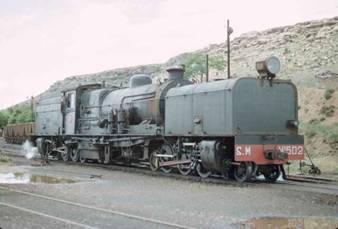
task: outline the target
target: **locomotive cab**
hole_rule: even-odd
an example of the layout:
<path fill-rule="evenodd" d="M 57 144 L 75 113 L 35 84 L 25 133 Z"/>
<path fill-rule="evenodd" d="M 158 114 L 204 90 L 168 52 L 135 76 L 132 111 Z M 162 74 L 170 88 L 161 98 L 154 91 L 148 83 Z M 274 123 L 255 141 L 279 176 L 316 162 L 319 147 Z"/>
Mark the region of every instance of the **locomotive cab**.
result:
<path fill-rule="evenodd" d="M 71 135 L 80 133 L 80 127 L 82 123 L 80 122 L 82 113 L 84 107 L 88 108 L 89 104 L 85 103 L 89 101 L 83 101 L 82 97 L 84 97 L 86 93 L 94 91 L 101 89 L 102 85 L 100 84 L 90 84 L 86 85 L 82 85 L 75 88 L 67 90 L 62 93 L 63 95 L 61 99 L 61 112 L 63 117 L 62 120 L 62 126 L 63 134 L 67 135 Z M 99 103 L 95 105 L 100 105 Z"/>

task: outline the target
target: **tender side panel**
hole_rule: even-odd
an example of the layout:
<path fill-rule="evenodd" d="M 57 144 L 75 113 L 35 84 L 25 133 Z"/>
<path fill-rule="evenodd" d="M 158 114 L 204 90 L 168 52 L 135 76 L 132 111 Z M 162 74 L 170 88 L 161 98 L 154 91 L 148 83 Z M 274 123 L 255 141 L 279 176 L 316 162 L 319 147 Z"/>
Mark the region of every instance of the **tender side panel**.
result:
<path fill-rule="evenodd" d="M 298 121 L 297 112 L 298 107 L 297 100 L 297 93 L 296 89 L 292 83 L 287 81 L 274 81 L 270 82 L 266 80 L 248 79 L 240 79 L 234 88 L 233 95 L 234 107 L 234 127 L 237 132 L 241 134 L 277 134 L 282 135 L 294 133 L 294 129 L 288 127 L 288 121 L 293 120 Z"/>
<path fill-rule="evenodd" d="M 35 112 L 35 135 L 50 135 L 61 134 L 62 128 L 62 124 L 61 101 L 61 97 L 59 96 L 57 97 L 53 97 L 41 99 L 37 104 Z"/>
<path fill-rule="evenodd" d="M 192 127 L 192 96 L 191 95 L 187 96 L 174 96 L 166 99 L 165 120 L 165 128 L 166 134 L 173 135 L 188 135 L 190 131 L 191 133 Z"/>
<path fill-rule="evenodd" d="M 223 135 L 227 134 L 227 129 L 230 130 L 229 125 L 231 123 L 226 121 L 227 113 L 229 109 L 229 106 L 227 106 L 225 90 L 221 90 L 221 91 L 201 92 L 191 95 L 192 99 L 192 106 L 193 108 L 191 116 L 192 127 L 191 132 L 194 135 Z"/>
<path fill-rule="evenodd" d="M 237 80 L 238 79 L 230 79 L 232 80 L 227 80 L 191 85 L 170 89 L 166 97 L 165 122 L 165 131 L 166 135 L 197 136 L 228 136 L 233 135 L 232 108 L 232 94 L 231 89 Z"/>

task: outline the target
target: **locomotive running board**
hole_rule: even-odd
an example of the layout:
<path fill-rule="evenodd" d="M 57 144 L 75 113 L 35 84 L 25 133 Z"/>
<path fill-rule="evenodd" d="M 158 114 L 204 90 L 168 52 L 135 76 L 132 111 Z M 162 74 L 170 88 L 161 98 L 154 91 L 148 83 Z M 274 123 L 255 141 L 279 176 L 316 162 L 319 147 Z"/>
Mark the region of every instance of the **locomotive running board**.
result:
<path fill-rule="evenodd" d="M 162 162 L 159 163 L 159 167 L 165 167 L 169 166 L 171 167 L 182 164 L 190 164 L 192 161 L 189 159 L 185 159 L 187 160 L 178 160 L 174 161 Z"/>

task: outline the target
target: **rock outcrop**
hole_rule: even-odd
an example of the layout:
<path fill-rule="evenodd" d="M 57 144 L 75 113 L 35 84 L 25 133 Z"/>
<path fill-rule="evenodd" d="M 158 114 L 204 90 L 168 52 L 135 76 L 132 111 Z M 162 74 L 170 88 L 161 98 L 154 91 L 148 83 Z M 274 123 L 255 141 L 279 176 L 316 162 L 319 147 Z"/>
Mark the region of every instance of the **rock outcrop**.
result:
<path fill-rule="evenodd" d="M 335 78 L 338 73 L 338 17 L 334 18 L 300 23 L 290 26 L 274 28 L 258 32 L 251 32 L 243 34 L 238 37 L 233 39 L 231 43 L 231 65 L 233 77 L 250 76 L 256 76 L 255 66 L 255 62 L 275 54 L 281 61 L 282 65 L 281 73 L 278 75 L 282 78 L 296 78 L 297 84 L 299 80 L 312 81 Z M 111 84 L 116 84 L 125 83 L 132 74 L 139 73 L 146 73 L 153 77 L 164 77 L 166 67 L 183 62 L 188 53 L 185 53 L 172 58 L 165 63 L 161 64 L 144 65 L 125 68 L 113 69 L 91 74 L 79 75 L 68 77 L 64 80 L 56 82 L 50 87 L 48 91 L 57 91 L 80 84 L 105 81 Z M 200 53 L 217 54 L 224 55 L 226 52 L 226 45 L 222 43 L 220 44 L 213 44 L 203 49 L 194 51 Z M 303 79 L 302 72 L 312 72 L 306 75 L 308 79 Z M 211 71 L 213 73 L 221 76 L 224 72 Z"/>

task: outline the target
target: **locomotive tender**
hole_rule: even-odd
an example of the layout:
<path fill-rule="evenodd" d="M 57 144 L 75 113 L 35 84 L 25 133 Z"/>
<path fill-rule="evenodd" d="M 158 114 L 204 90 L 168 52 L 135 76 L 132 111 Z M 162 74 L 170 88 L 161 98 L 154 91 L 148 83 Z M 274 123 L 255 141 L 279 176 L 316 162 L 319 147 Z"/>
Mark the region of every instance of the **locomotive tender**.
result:
<path fill-rule="evenodd" d="M 100 84 L 84 85 L 62 92 L 60 96 L 43 98 L 37 103 L 35 113 L 35 133 L 33 137 L 40 153 L 46 158 L 51 154 L 58 155 L 60 159 L 85 162 L 87 160 L 108 164 L 116 162 L 147 164 L 154 171 L 159 169 L 167 173 L 176 167 L 184 176 L 196 171 L 202 178 L 214 174 L 220 174 L 228 178 L 233 177 L 242 183 L 261 173 L 269 181 L 276 181 L 283 169 L 282 165 L 291 160 L 304 160 L 304 137 L 298 134 L 298 113 L 297 90 L 292 81 L 275 79 L 275 75 L 279 69 L 278 58 L 272 57 L 255 65 L 260 75 L 256 78 L 238 78 L 195 84 L 183 78 L 184 67 L 174 67 L 167 70 L 170 77 L 162 84 L 153 84 L 149 76 L 142 74 L 132 76 L 128 88 L 110 87 Z"/>

